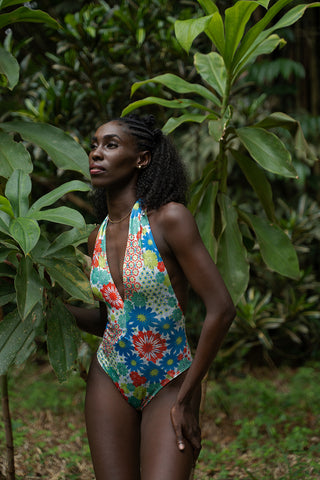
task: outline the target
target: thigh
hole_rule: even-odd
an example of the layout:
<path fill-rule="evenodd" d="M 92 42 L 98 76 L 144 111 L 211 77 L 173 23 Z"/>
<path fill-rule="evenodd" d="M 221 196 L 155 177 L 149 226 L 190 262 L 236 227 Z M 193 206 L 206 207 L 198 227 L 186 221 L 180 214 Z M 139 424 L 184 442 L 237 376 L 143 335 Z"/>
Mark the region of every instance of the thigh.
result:
<path fill-rule="evenodd" d="M 141 476 L 142 480 L 188 480 L 194 463 L 194 458 L 193 451 L 190 444 L 186 441 L 186 447 L 184 451 L 180 451 L 177 446 L 175 433 L 171 421 L 170 412 L 178 393 L 181 384 L 183 380 L 183 374 L 166 385 L 142 411 L 140 456 L 141 460 Z M 201 389 L 195 393 L 194 404 L 195 413 L 198 417 L 201 393 Z"/>
<path fill-rule="evenodd" d="M 87 433 L 93 464 L 97 480 L 138 480 L 140 477 L 139 454 L 140 430 L 140 414 L 126 402 L 108 375 L 102 370 L 95 356 L 91 366 L 88 377 L 85 409 Z"/>

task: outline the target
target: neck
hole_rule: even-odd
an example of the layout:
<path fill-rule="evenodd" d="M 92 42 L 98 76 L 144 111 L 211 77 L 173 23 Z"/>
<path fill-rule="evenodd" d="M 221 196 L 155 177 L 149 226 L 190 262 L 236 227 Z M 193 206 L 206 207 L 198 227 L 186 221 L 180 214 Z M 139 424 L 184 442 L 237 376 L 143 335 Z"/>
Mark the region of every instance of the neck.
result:
<path fill-rule="evenodd" d="M 107 202 L 109 219 L 111 218 L 114 222 L 118 221 L 127 215 L 131 210 L 136 201 L 135 191 L 130 189 L 129 191 L 128 189 L 124 192 L 119 191 L 115 192 L 107 192 Z"/>

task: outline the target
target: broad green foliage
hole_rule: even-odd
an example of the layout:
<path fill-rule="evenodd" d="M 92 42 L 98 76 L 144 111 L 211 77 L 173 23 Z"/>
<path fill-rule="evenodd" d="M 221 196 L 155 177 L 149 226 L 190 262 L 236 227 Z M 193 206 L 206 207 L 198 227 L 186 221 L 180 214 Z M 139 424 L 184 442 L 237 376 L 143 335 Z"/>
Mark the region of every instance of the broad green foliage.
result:
<path fill-rule="evenodd" d="M 0 325 L 0 375 L 4 375 L 12 364 L 22 364 L 35 349 L 34 338 L 39 334 L 47 336 L 49 356 L 60 381 L 65 380 L 68 372 L 76 360 L 79 338 L 73 319 L 60 299 L 54 298 L 61 293 L 61 288 L 75 299 L 89 303 L 93 301 L 87 277 L 78 259 L 79 252 L 75 249 L 81 243 L 85 242 L 92 228 L 78 211 L 65 206 L 54 206 L 68 192 L 79 191 L 86 192 L 90 190 L 90 186 L 82 181 L 76 180 L 67 182 L 39 198 L 30 206 L 33 165 L 27 146 L 31 144 L 38 146 L 47 153 L 51 161 L 60 169 L 76 171 L 89 178 L 87 155 L 75 140 L 58 128 L 47 124 L 28 121 L 15 120 L 0 124 L 0 176 L 5 184 L 4 195 L 0 195 L 0 257 L 1 261 L 0 276 L 0 305 L 6 315 Z M 8 13 L 0 14 L 0 27 L 21 21 L 44 22 L 55 29 L 59 24 L 46 13 L 23 6 Z M 9 89 L 13 89 L 18 81 L 19 65 L 11 53 L 0 47 L 0 72 L 7 77 Z M 72 227 L 50 241 L 41 225 L 42 221 L 55 223 Z M 10 0 L 1 0 L 0 9 L 25 2 Z M 19 141 L 12 135 L 17 133 L 21 136 Z"/>
<path fill-rule="evenodd" d="M 292 134 L 298 157 L 312 164 L 315 160 L 306 143 L 299 122 L 279 111 L 253 124 L 237 125 L 235 113 L 237 105 L 233 103 L 233 94 L 240 84 L 241 76 L 255 61 L 258 56 L 269 54 L 285 43 L 276 32 L 292 25 L 301 18 L 307 9 L 320 6 L 320 1 L 288 7 L 294 0 L 276 0 L 269 9 L 269 0 L 239 0 L 222 14 L 212 0 L 197 0 L 206 13 L 203 17 L 175 22 L 175 35 L 181 46 L 188 54 L 195 38 L 204 33 L 212 42 L 213 50 L 206 54 L 198 52 L 194 53 L 194 65 L 203 83 L 190 83 L 175 75 L 165 74 L 136 83 L 132 87 L 132 94 L 145 84 L 159 84 L 173 92 L 172 97 L 166 92 L 165 98 L 149 97 L 133 102 L 123 110 L 123 115 L 143 106 L 154 104 L 176 110 L 174 114 L 162 128 L 167 135 L 186 122 L 207 123 L 209 136 L 219 144 L 219 155 L 205 167 L 201 179 L 194 183 L 190 207 L 199 222 L 200 230 L 205 242 L 218 265 L 235 303 L 239 302 L 247 287 L 249 279 L 246 236 L 248 231 L 254 240 L 253 247 L 258 246 L 262 257 L 268 268 L 290 278 L 297 279 L 299 275 L 299 267 L 296 252 L 285 232 L 280 229 L 276 218 L 268 172 L 290 178 L 297 178 L 297 173 L 293 165 L 290 152 L 273 130 L 281 127 L 286 129 Z M 261 218 L 251 214 L 232 202 L 228 195 L 228 176 L 233 165 L 237 165 L 258 197 L 265 212 L 266 218 Z M 266 12 L 255 25 L 251 14 L 261 5 Z M 213 233 L 214 241 L 210 238 Z"/>

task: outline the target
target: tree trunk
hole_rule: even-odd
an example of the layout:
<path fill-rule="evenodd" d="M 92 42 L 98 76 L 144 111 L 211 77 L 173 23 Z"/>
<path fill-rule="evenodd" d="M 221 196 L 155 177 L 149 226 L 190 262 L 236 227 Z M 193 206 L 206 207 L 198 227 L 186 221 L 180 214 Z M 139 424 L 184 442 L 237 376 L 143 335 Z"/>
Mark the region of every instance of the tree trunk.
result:
<path fill-rule="evenodd" d="M 1 375 L 0 377 L 2 398 L 2 408 L 5 430 L 6 445 L 7 457 L 7 469 L 6 476 L 7 480 L 15 480 L 14 450 L 12 427 L 9 405 L 8 384 L 8 380 L 7 375 Z"/>

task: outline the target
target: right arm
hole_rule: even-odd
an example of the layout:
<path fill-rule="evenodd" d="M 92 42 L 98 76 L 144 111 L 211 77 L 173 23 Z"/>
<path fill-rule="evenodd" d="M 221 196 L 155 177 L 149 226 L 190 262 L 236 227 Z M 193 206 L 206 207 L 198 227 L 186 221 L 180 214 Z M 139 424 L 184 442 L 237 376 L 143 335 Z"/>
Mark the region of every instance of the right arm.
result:
<path fill-rule="evenodd" d="M 92 309 L 81 307 L 73 306 L 75 305 L 65 304 L 66 307 L 69 311 L 74 317 L 76 321 L 78 328 L 90 334 L 102 337 L 104 332 L 107 319 L 107 311 L 105 303 L 99 301 L 99 309 L 96 308 Z M 98 225 L 91 233 L 88 239 L 88 251 L 91 258 L 93 254 L 96 238 L 99 229 Z"/>

